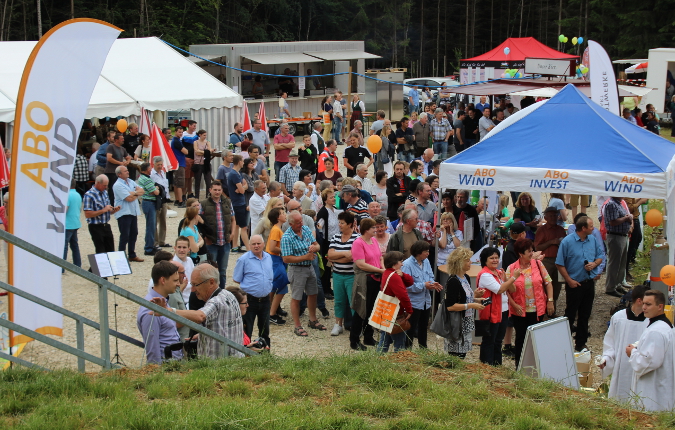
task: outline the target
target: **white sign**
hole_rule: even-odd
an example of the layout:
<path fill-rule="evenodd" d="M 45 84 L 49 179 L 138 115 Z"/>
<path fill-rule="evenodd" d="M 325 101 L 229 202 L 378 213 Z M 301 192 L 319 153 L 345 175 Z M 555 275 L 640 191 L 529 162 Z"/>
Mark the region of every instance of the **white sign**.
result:
<path fill-rule="evenodd" d="M 305 86 L 306 78 L 304 77 L 299 77 L 298 80 L 298 87 L 300 91 L 305 90 Z"/>
<path fill-rule="evenodd" d="M 554 75 L 559 76 L 574 76 L 575 71 L 574 66 L 575 60 L 557 60 L 551 59 L 525 58 L 525 73 L 528 74 Z"/>
<path fill-rule="evenodd" d="M 594 41 L 590 40 L 588 44 L 589 55 L 592 66 L 590 69 L 589 76 L 591 83 L 591 99 L 606 110 L 615 114 L 621 115 L 619 103 L 618 89 L 612 62 L 605 50 L 600 44 Z"/>
<path fill-rule="evenodd" d="M 13 137 L 12 178 L 10 185 L 10 233 L 56 256 L 63 255 L 65 236 L 66 208 L 79 134 L 91 96 L 112 45 L 122 30 L 105 22 L 91 19 L 74 19 L 57 25 L 41 38 L 31 53 L 23 73 L 17 99 L 15 115 L 15 133 Z M 17 247 L 9 245 L 9 283 L 58 306 L 62 306 L 61 279 L 61 268 Z M 9 315 L 11 321 L 42 334 L 62 335 L 63 316 L 21 297 L 10 295 Z M 24 343 L 33 339 L 13 332 L 12 345 Z M 79 54 L 87 51 L 86 58 Z"/>

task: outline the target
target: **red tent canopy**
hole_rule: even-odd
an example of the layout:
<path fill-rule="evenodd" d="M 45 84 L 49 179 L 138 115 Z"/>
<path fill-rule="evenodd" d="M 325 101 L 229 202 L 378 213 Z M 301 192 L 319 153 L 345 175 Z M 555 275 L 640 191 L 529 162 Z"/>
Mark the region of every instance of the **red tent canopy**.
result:
<path fill-rule="evenodd" d="M 475 67 L 487 67 L 504 68 L 523 67 L 525 58 L 569 59 L 579 57 L 560 52 L 543 44 L 532 37 L 526 37 L 522 38 L 509 38 L 495 48 L 481 55 L 468 59 L 461 60 L 460 64 L 460 68 Z M 508 55 L 503 52 L 507 46 L 510 51 Z"/>

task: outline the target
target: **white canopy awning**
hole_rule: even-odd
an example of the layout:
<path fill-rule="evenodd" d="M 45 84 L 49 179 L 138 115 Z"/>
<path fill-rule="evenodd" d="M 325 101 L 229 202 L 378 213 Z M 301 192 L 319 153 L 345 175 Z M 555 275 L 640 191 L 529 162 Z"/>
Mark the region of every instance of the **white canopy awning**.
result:
<path fill-rule="evenodd" d="M 356 50 L 338 50 L 334 51 L 314 51 L 306 52 L 304 53 L 324 60 L 333 61 L 345 60 L 358 59 L 366 59 L 381 58 L 380 56 L 373 54 L 368 53 L 364 51 Z"/>
<path fill-rule="evenodd" d="M 252 53 L 242 54 L 242 57 L 249 59 L 258 63 L 267 65 L 274 64 L 293 64 L 302 63 L 321 62 L 322 60 L 302 53 L 292 52 L 285 53 L 281 52 L 277 52 L 273 53 Z"/>
<path fill-rule="evenodd" d="M 119 39 L 113 44 L 91 98 L 86 117 L 127 116 L 140 113 L 140 106 L 150 110 L 229 108 L 241 105 L 243 98 L 224 84 L 156 37 Z M 14 108 L 24 67 L 36 41 L 27 42 L 0 42 L 0 58 L 3 58 L 3 65 L 0 69 L 0 121 L 9 122 L 14 119 Z"/>

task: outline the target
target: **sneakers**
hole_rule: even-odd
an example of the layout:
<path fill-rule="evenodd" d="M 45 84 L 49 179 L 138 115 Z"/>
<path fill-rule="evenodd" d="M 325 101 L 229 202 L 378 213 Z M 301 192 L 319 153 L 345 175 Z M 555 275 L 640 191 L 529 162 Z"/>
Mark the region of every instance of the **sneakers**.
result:
<path fill-rule="evenodd" d="M 278 315 L 272 315 L 274 316 L 270 316 L 270 322 L 276 325 L 283 325 L 287 322 L 285 320 Z"/>
<path fill-rule="evenodd" d="M 288 316 L 288 312 L 284 310 L 279 306 L 277 310 L 277 315 L 278 315 L 282 317 L 286 317 Z"/>
<path fill-rule="evenodd" d="M 365 347 L 361 342 L 350 342 L 350 345 L 351 349 L 358 351 L 366 351 L 367 349 L 366 345 Z"/>
<path fill-rule="evenodd" d="M 342 333 L 343 333 L 344 330 L 343 327 L 338 324 L 334 324 L 334 326 L 331 332 L 331 336 L 337 336 Z"/>
<path fill-rule="evenodd" d="M 320 309 L 320 311 L 324 318 L 329 318 L 330 314 L 329 311 L 325 308 Z"/>
<path fill-rule="evenodd" d="M 365 337 L 364 339 L 362 343 L 363 343 L 363 345 L 373 346 L 377 345 L 377 343 L 374 338 L 371 337 L 367 339 Z"/>

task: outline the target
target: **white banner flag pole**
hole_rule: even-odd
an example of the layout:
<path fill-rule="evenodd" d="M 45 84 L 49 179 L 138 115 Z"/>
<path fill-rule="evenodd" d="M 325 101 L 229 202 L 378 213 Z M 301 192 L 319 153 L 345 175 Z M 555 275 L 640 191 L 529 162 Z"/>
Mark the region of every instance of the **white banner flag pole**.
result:
<path fill-rule="evenodd" d="M 112 45 L 122 30 L 103 21 L 83 18 L 66 21 L 54 27 L 40 39 L 28 59 L 21 81 L 16 106 L 15 123 L 10 189 L 9 232 L 55 255 L 62 255 L 64 246 L 66 206 L 79 134 L 92 93 Z M 61 268 L 9 244 L 9 283 L 56 305 L 62 306 Z M 63 320 L 61 315 L 20 297 L 9 294 L 9 316 L 11 321 L 42 334 L 62 335 Z M 16 345 L 33 339 L 14 332 L 10 344 Z"/>

